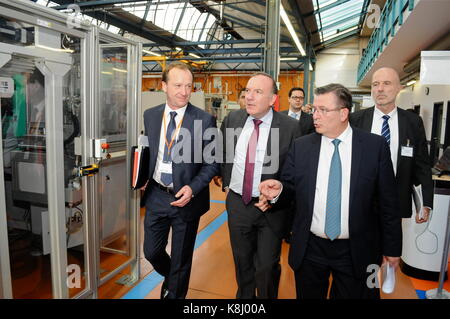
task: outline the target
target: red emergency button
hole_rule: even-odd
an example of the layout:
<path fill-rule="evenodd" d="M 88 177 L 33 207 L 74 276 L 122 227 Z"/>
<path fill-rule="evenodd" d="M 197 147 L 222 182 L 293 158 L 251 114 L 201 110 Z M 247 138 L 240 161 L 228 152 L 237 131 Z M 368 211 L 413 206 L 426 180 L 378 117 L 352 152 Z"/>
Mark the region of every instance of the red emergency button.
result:
<path fill-rule="evenodd" d="M 101 146 L 102 149 L 105 150 L 110 148 L 110 145 L 107 143 L 102 143 Z"/>

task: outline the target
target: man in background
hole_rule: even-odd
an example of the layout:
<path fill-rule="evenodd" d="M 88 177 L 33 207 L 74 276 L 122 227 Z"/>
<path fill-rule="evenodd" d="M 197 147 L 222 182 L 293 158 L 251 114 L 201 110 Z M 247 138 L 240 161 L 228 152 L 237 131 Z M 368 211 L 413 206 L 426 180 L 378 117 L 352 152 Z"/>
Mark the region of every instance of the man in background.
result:
<path fill-rule="evenodd" d="M 427 221 L 433 205 L 433 186 L 429 155 L 423 122 L 420 116 L 402 109 L 396 106 L 396 98 L 402 88 L 397 71 L 391 68 L 381 68 L 373 74 L 371 85 L 372 98 L 375 102 L 375 107 L 368 108 L 351 114 L 350 123 L 354 126 L 384 137 L 390 146 L 391 158 L 395 172 L 400 203 L 400 210 L 402 218 L 410 218 L 412 214 L 412 197 L 413 185 L 421 185 L 423 197 L 423 217 L 419 213 L 415 214 L 416 223 L 422 223 Z"/>
<path fill-rule="evenodd" d="M 302 111 L 303 101 L 304 103 L 305 94 L 303 89 L 299 87 L 295 87 L 290 89 L 288 96 L 289 96 L 289 110 L 281 112 L 299 121 L 300 128 L 302 136 L 315 132 L 314 128 L 312 116 Z"/>

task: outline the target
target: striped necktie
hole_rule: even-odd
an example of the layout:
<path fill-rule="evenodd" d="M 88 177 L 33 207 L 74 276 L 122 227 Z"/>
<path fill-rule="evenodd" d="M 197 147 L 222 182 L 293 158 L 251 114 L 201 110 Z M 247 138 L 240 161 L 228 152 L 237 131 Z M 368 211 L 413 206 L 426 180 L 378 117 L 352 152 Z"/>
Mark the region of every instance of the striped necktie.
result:
<path fill-rule="evenodd" d="M 388 121 L 390 117 L 391 116 L 385 115 L 382 117 L 384 120 L 384 121 L 382 125 L 381 135 L 385 138 L 388 144 L 389 146 L 390 144 L 390 130 L 389 126 Z"/>

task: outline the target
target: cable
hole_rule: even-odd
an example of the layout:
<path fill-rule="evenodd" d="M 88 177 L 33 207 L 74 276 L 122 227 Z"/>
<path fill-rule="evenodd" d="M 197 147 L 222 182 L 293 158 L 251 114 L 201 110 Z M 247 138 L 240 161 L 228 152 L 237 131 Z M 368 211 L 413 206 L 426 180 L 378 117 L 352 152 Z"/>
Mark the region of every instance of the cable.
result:
<path fill-rule="evenodd" d="M 431 255 L 435 254 L 438 250 L 438 245 L 439 247 L 438 240 L 438 236 L 433 232 L 429 230 L 429 227 L 431 223 L 433 213 L 432 215 L 431 211 L 430 210 L 429 218 L 427 222 L 427 226 L 425 228 L 423 232 L 416 236 L 415 243 L 416 249 L 420 252 L 424 254 Z M 436 242 L 435 249 L 431 252 L 427 252 L 419 248 L 418 241 L 419 237 L 423 235 L 426 231 L 427 231 L 433 235 L 435 239 L 435 244 Z"/>

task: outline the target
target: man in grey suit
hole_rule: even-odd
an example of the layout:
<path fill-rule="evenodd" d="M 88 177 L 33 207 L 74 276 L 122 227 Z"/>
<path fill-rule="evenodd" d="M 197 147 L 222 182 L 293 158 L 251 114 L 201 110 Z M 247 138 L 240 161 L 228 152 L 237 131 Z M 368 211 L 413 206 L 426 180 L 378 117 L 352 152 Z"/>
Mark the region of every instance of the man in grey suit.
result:
<path fill-rule="evenodd" d="M 269 202 L 258 206 L 259 194 L 258 186 L 261 180 L 278 177 L 291 143 L 300 133 L 298 123 L 293 119 L 272 110 L 272 106 L 275 101 L 277 90 L 276 83 L 270 75 L 263 73 L 257 73 L 249 79 L 246 88 L 246 109 L 238 110 L 230 113 L 223 121 L 221 129 L 225 141 L 224 146 L 224 161 L 222 165 L 223 189 L 227 192 L 226 203 L 231 244 L 234 259 L 238 289 L 236 297 L 241 299 L 262 298 L 277 298 L 281 268 L 279 263 L 282 239 L 287 231 L 287 211 L 271 209 Z"/>
<path fill-rule="evenodd" d="M 312 116 L 302 111 L 303 104 L 304 102 L 305 94 L 303 89 L 299 87 L 295 87 L 290 89 L 288 96 L 289 98 L 289 110 L 280 112 L 285 114 L 299 121 L 300 128 L 302 136 L 315 132 Z"/>

